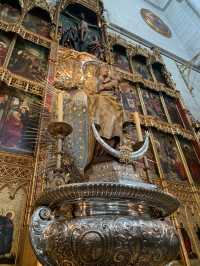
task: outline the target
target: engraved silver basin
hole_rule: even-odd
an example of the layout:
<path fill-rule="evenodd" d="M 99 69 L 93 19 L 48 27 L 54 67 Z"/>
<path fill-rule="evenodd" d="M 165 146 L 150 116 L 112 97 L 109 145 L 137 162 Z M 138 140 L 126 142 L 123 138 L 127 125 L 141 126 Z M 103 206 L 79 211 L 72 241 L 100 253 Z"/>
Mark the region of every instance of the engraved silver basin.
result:
<path fill-rule="evenodd" d="M 132 184 L 125 184 L 106 182 L 102 183 L 92 182 L 87 183 L 79 183 L 66 185 L 61 187 L 44 192 L 37 200 L 30 227 L 30 236 L 32 245 L 37 257 L 43 265 L 64 266 L 129 266 L 133 265 L 144 266 L 165 265 L 176 257 L 179 249 L 179 241 L 172 225 L 165 218 L 174 212 L 179 206 L 179 202 L 172 196 L 163 192 L 153 185 L 139 182 L 132 182 Z"/>

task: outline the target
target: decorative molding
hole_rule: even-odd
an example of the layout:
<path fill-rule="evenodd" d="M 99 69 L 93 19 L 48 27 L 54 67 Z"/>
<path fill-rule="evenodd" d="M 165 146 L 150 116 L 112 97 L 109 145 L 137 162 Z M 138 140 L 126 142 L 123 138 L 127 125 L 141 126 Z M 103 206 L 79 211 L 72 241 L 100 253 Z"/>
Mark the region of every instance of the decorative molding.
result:
<path fill-rule="evenodd" d="M 180 93 L 178 90 L 168 87 L 162 83 L 156 82 L 149 80 L 144 79 L 141 75 L 133 71 L 133 73 L 127 72 L 126 71 L 121 69 L 118 67 L 113 66 L 113 69 L 117 72 L 118 72 L 121 78 L 126 79 L 134 83 L 140 83 L 144 85 L 145 87 L 150 89 L 156 92 L 162 92 L 169 96 L 170 96 L 177 99 L 180 97 Z"/>
<path fill-rule="evenodd" d="M 184 181 L 178 182 L 170 181 L 166 180 L 166 186 L 169 192 L 177 198 L 182 204 L 190 206 L 195 204 L 194 192 L 193 191 L 190 184 L 187 182 L 182 182 Z"/>
<path fill-rule="evenodd" d="M 180 94 L 176 89 L 175 83 L 173 82 L 171 74 L 167 69 L 164 63 L 159 50 L 160 49 L 154 48 L 151 50 L 149 50 L 138 45 L 135 45 L 129 42 L 124 40 L 118 35 L 113 34 L 109 34 L 108 39 L 109 41 L 110 51 L 112 51 L 112 48 L 115 44 L 123 46 L 127 51 L 127 57 L 129 61 L 130 61 L 133 56 L 137 55 L 141 55 L 147 58 L 147 67 L 155 63 L 158 63 L 162 65 L 162 72 L 169 86 L 167 86 L 162 83 L 156 82 L 158 81 L 153 81 L 144 79 L 141 75 L 133 71 L 133 76 L 132 81 L 134 82 L 143 83 L 144 86 L 149 87 L 149 88 L 158 92 L 159 91 L 163 92 L 170 96 L 175 98 L 179 98 Z M 114 60 L 112 52 L 111 55 L 111 64 L 114 64 Z M 122 73 L 126 73 L 126 71 L 119 69 L 121 68 L 116 67 L 116 69 L 120 71 Z M 127 76 L 131 76 L 131 72 L 127 72 Z M 131 62 L 128 63 L 131 64 Z"/>
<path fill-rule="evenodd" d="M 56 5 L 57 4 L 53 5 L 51 0 L 51 3 L 45 0 L 19 0 L 23 13 L 25 14 L 35 7 L 38 7 L 48 12 L 50 17 L 53 23 L 56 10 Z M 56 1 L 55 2 L 56 4 Z"/>
<path fill-rule="evenodd" d="M 29 183 L 33 174 L 34 167 L 32 166 L 34 165 L 33 158 L 30 156 L 24 156 L 16 155 L 5 152 L 0 152 L 0 191 L 4 189 L 6 186 L 9 190 L 11 200 L 12 199 L 14 199 L 16 194 L 18 190 L 22 188 L 27 192 L 26 190 L 27 186 Z"/>
<path fill-rule="evenodd" d="M 90 9 L 98 14 L 99 13 L 101 13 L 101 10 L 99 5 L 99 1 L 93 0 L 61 0 L 61 10 L 63 10 L 67 5 L 74 4 L 79 4 L 84 6 L 89 9 Z"/>
<path fill-rule="evenodd" d="M 3 67 L 0 67 L 0 77 L 1 81 L 5 82 L 8 86 L 11 86 L 19 89 L 42 97 L 43 96 L 43 92 L 45 88 L 45 84 L 44 86 L 42 82 L 39 83 L 39 82 L 32 81 L 22 77 L 14 74 L 8 70 Z"/>
<path fill-rule="evenodd" d="M 162 83 L 156 82 L 150 81 L 152 80 L 147 80 L 143 79 L 143 77 L 137 73 L 134 73 L 133 76 L 133 82 L 136 83 L 141 83 L 146 87 L 154 91 L 158 92 L 162 92 L 174 98 L 179 98 L 180 96 L 180 92 L 176 90 L 166 86 Z"/>
<path fill-rule="evenodd" d="M 107 28 L 126 38 L 128 38 L 133 41 L 138 43 L 146 47 L 151 49 L 154 47 L 159 49 L 160 54 L 165 56 L 173 60 L 178 63 L 188 66 L 189 62 L 186 60 L 176 55 L 171 52 L 152 43 L 133 33 L 128 31 L 125 29 L 113 23 L 109 23 L 111 24 L 107 24 Z M 200 73 L 200 70 L 196 65 L 192 64 L 191 67 L 191 69 L 199 73 Z M 133 43 L 132 45 L 134 45 Z"/>
<path fill-rule="evenodd" d="M 82 198 L 86 199 L 97 198 L 119 200 L 129 200 L 132 202 L 140 202 L 142 197 L 142 202 L 146 203 L 146 204 L 163 210 L 163 216 L 167 216 L 174 212 L 178 208 L 179 204 L 175 197 L 160 190 L 154 186 L 150 184 L 139 182 L 133 182 L 130 184 L 110 182 L 86 182 L 84 183 L 74 183 L 47 190 L 43 192 L 35 202 L 35 206 L 44 206 L 51 205 L 52 207 L 60 204 L 63 200 L 72 202 Z"/>
<path fill-rule="evenodd" d="M 21 36 L 22 38 L 30 41 L 34 43 L 38 44 L 47 48 L 50 48 L 51 46 L 51 40 L 40 35 L 38 35 L 32 32 L 25 29 L 22 25 L 18 24 L 13 24 L 7 23 L 1 20 L 0 21 L 0 29 L 5 31 L 8 32 L 14 32 Z"/>
<path fill-rule="evenodd" d="M 183 128 L 178 124 L 171 124 L 162 121 L 157 118 L 147 115 L 145 116 L 140 114 L 141 122 L 141 124 L 147 127 L 152 127 L 164 132 L 167 133 L 174 135 L 179 135 L 185 138 L 190 140 L 194 140 L 194 136 L 192 132 Z"/>

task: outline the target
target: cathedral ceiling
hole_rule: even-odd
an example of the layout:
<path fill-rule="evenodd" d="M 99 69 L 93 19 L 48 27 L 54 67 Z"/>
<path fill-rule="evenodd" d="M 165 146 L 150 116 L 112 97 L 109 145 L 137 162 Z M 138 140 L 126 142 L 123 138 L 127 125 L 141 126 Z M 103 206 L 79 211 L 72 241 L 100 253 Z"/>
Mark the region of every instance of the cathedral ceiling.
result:
<path fill-rule="evenodd" d="M 160 10 L 165 10 L 169 4 L 170 4 L 171 0 L 143 0 L 146 2 L 150 4 L 156 8 L 158 8 Z"/>

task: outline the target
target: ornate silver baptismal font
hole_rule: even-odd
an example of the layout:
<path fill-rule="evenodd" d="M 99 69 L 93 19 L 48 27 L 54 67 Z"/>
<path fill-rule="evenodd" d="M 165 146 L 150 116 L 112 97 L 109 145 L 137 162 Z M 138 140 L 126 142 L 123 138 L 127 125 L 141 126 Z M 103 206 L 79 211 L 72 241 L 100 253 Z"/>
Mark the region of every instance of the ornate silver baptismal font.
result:
<path fill-rule="evenodd" d="M 179 206 L 179 202 L 172 196 L 160 190 L 155 186 L 150 184 L 144 183 L 139 180 L 132 174 L 118 171 L 118 180 L 115 182 L 111 181 L 104 176 L 103 182 L 95 182 L 89 178 L 87 182 L 78 182 L 73 180 L 73 174 L 71 174 L 69 179 L 65 178 L 62 160 L 62 142 L 66 135 L 70 134 L 72 128 L 64 122 L 55 122 L 49 125 L 49 130 L 52 135 L 56 136 L 58 144 L 57 155 L 57 169 L 55 172 L 56 178 L 62 180 L 61 184 L 43 192 L 36 203 L 30 226 L 30 237 L 33 248 L 38 259 L 43 265 L 54 266 L 127 266 L 135 265 L 144 266 L 165 265 L 176 257 L 179 249 L 179 242 L 172 225 L 165 218 L 174 212 Z M 97 141 L 109 154 L 118 159 L 123 156 L 127 164 L 118 163 L 119 168 L 128 167 L 128 164 L 143 157 L 148 149 L 149 143 L 149 137 L 147 133 L 144 141 L 138 145 L 138 151 L 122 150 L 118 151 L 110 146 L 101 138 L 94 122 L 90 126 Z"/>

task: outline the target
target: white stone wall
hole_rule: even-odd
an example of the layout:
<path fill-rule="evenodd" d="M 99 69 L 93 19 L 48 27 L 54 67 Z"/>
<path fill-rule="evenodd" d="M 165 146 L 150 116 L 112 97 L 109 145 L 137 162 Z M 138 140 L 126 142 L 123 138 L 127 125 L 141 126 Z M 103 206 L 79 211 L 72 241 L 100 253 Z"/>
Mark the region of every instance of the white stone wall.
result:
<path fill-rule="evenodd" d="M 183 1 L 180 3 L 174 0 L 170 4 L 164 13 L 168 19 L 169 22 L 174 31 L 178 37 L 179 40 L 182 44 L 188 54 L 190 59 L 198 52 L 200 52 L 200 18 L 187 3 L 188 2 L 192 4 L 196 1 L 195 0 L 191 0 Z M 200 1 L 198 0 L 199 1 L 199 5 L 200 5 Z"/>

